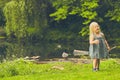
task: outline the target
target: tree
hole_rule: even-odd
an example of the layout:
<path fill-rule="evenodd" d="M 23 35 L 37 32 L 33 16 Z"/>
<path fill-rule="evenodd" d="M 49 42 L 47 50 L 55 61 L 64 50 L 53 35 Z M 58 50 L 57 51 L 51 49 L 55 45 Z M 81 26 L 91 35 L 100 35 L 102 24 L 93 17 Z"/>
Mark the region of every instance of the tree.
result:
<path fill-rule="evenodd" d="M 30 47 L 32 46 L 33 49 L 37 48 L 34 46 L 37 44 L 43 43 L 42 42 L 43 34 L 44 28 L 46 28 L 48 24 L 47 21 L 47 17 L 46 19 L 47 14 L 46 12 L 47 2 L 44 0 L 11 0 L 10 2 L 6 3 L 6 5 L 4 7 L 4 14 L 6 21 L 6 25 L 5 27 L 6 33 L 9 38 L 9 40 L 11 39 L 15 39 L 15 42 L 10 46 L 14 46 L 13 47 L 9 47 L 9 49 L 7 49 L 8 53 L 17 54 L 17 52 L 21 52 L 23 53 L 22 55 L 26 53 L 22 51 L 30 50 L 28 52 L 29 54 L 32 53 L 32 52 L 34 53 L 39 53 L 41 52 L 33 52 L 34 50 L 30 49 Z M 12 43 L 14 41 L 11 41 L 11 42 Z M 34 42 L 35 40 L 36 42 L 36 43 Z M 29 49 L 25 49 L 28 48 L 29 48 Z M 13 51 L 14 53 L 11 52 Z M 39 50 L 40 51 L 40 47 Z"/>
<path fill-rule="evenodd" d="M 17 37 L 18 38 L 26 37 L 27 22 L 26 14 L 25 10 L 24 6 L 25 8 L 25 4 L 24 0 L 18 1 L 14 1 L 16 0 L 12 1 L 6 4 L 6 6 L 4 8 L 4 12 L 6 19 L 6 31 L 7 35 L 13 35 Z"/>
<path fill-rule="evenodd" d="M 93 19 L 94 21 L 97 16 L 97 12 L 95 10 L 98 6 L 98 4 L 99 0 L 64 0 L 58 1 L 60 0 L 54 0 L 53 2 L 52 0 L 53 6 L 54 8 L 55 6 L 56 11 L 54 13 L 50 14 L 51 17 L 55 17 L 53 18 L 57 21 L 66 19 L 69 15 L 76 15 L 81 16 L 84 20 L 83 19 L 83 23 L 85 26 L 88 25 Z M 83 27 L 80 33 L 82 33 L 82 35 L 84 35 L 88 33 L 89 32 L 85 30 L 88 30 L 87 27 Z"/>
<path fill-rule="evenodd" d="M 45 1 L 39 0 L 36 1 L 32 0 L 13 0 L 9 2 L 8 2 L 4 8 L 4 14 L 6 18 L 6 31 L 7 35 L 11 35 L 11 34 L 17 37 L 17 38 L 21 38 L 28 37 L 26 36 L 37 32 L 38 32 L 38 35 L 40 35 L 39 33 L 43 27 L 44 28 L 46 25 L 47 27 L 47 21 L 45 17 L 46 17 L 45 7 L 46 7 L 45 3 L 46 5 Z"/>
<path fill-rule="evenodd" d="M 5 24 L 5 18 L 3 14 L 3 8 L 7 2 L 11 1 L 9 0 L 0 0 L 0 26 L 2 26 L 2 28 Z"/>
<path fill-rule="evenodd" d="M 106 17 L 110 17 L 112 21 L 113 20 L 120 22 L 120 8 L 119 10 L 120 5 L 120 1 L 118 0 L 114 1 L 112 0 L 108 0 L 111 7 L 112 7 L 109 11 L 108 9 L 108 14 L 107 12 Z"/>

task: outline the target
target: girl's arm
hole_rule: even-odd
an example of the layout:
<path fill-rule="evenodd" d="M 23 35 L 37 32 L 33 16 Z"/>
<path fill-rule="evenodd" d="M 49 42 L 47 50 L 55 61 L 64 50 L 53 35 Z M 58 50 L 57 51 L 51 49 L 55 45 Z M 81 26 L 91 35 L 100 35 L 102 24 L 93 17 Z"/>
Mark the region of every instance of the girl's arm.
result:
<path fill-rule="evenodd" d="M 104 38 L 107 49 L 110 50 L 110 47 L 106 39 L 105 38 L 104 34 L 102 33 L 103 38 Z"/>
<path fill-rule="evenodd" d="M 110 50 L 110 47 L 107 41 L 108 40 L 105 40 L 105 44 L 106 44 L 108 50 Z"/>
<path fill-rule="evenodd" d="M 89 43 L 92 44 L 99 44 L 99 40 L 94 40 L 94 36 L 92 35 L 90 35 L 89 39 Z"/>

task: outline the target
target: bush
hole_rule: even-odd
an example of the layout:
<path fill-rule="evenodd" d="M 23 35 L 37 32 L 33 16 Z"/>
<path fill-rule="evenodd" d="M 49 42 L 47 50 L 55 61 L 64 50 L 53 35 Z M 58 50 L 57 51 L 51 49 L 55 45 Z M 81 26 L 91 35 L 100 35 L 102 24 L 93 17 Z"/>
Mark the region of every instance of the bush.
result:
<path fill-rule="evenodd" d="M 35 73 L 34 72 L 32 68 L 33 64 L 31 62 L 23 60 L 24 59 L 18 59 L 18 60 L 6 62 L 1 64 L 0 67 L 0 77 L 7 77 L 19 75 L 23 75 Z"/>

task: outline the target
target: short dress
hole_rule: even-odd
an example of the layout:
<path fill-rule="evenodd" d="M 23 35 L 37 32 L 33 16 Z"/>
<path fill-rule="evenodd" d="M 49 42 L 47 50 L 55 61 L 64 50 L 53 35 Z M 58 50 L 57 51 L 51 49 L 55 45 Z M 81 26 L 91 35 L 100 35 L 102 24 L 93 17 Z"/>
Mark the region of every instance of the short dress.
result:
<path fill-rule="evenodd" d="M 109 57 L 109 53 L 105 44 L 105 40 L 103 36 L 99 37 L 98 37 L 94 35 L 94 40 L 99 40 L 99 44 L 90 44 L 89 49 L 89 54 L 92 59 L 99 59 L 108 58 Z"/>

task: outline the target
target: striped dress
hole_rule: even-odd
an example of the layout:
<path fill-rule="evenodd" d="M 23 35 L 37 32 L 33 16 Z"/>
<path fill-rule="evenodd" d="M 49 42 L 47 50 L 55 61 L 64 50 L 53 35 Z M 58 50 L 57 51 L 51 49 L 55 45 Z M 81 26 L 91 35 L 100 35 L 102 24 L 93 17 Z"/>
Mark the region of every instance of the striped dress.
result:
<path fill-rule="evenodd" d="M 108 58 L 109 57 L 109 53 L 105 44 L 105 40 L 103 36 L 99 37 L 98 37 L 94 35 L 94 40 L 99 40 L 99 44 L 90 44 L 89 49 L 89 54 L 92 59 L 96 59 L 94 58 L 99 59 Z"/>

